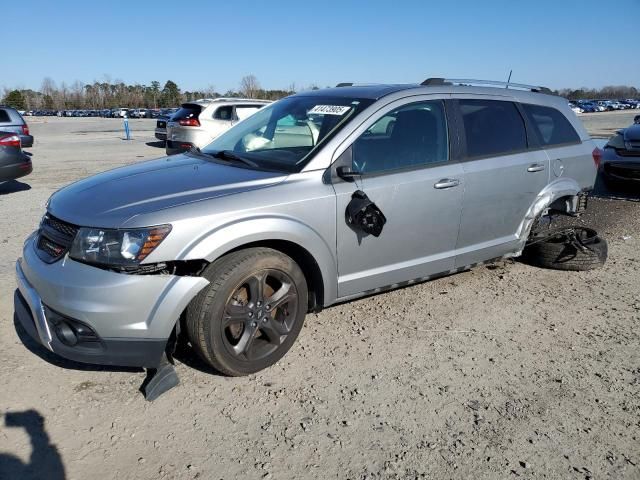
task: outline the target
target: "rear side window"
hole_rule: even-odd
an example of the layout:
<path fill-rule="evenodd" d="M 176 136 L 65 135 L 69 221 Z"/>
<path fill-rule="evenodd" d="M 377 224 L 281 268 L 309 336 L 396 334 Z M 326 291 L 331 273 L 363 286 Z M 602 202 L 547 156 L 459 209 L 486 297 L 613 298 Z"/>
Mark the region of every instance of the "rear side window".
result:
<path fill-rule="evenodd" d="M 233 107 L 231 106 L 224 106 L 217 108 L 217 109 L 214 114 L 214 118 L 220 120 L 224 120 L 228 121 L 232 120 L 233 111 Z"/>
<path fill-rule="evenodd" d="M 0 123 L 7 123 L 11 121 L 9 115 L 7 111 L 3 109 L 0 109 Z"/>
<path fill-rule="evenodd" d="M 258 111 L 263 105 L 237 105 L 235 108 L 235 113 L 236 111 L 235 118 L 238 120 L 242 120 L 252 115 Z"/>
<path fill-rule="evenodd" d="M 526 150 L 528 145 L 524 122 L 515 104 L 507 101 L 465 99 L 467 100 L 459 100 L 459 107 L 463 122 L 466 138 L 467 157 L 478 157 L 507 154 Z"/>
<path fill-rule="evenodd" d="M 201 106 L 194 104 L 185 104 L 172 116 L 172 120 L 178 121 L 178 120 L 194 118 L 197 119 L 201 111 Z"/>
<path fill-rule="evenodd" d="M 552 146 L 580 142 L 579 136 L 567 118 L 559 111 L 553 108 L 536 105 L 524 104 L 522 106 L 529 120 L 532 125 L 540 143 L 544 146 Z"/>

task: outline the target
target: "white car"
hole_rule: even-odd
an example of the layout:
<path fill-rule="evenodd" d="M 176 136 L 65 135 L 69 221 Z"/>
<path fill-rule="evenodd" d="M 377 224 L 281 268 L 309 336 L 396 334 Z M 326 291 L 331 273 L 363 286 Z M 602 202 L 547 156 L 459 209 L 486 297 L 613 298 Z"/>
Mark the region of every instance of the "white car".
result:
<path fill-rule="evenodd" d="M 170 155 L 186 151 L 194 147 L 201 148 L 207 145 L 214 139 L 237 123 L 247 118 L 271 102 L 266 100 L 231 98 L 218 98 L 214 99 L 201 99 L 182 104 L 180 109 L 174 114 L 166 125 L 166 153 Z"/>
<path fill-rule="evenodd" d="M 117 118 L 123 118 L 127 116 L 128 110 L 129 109 L 123 108 L 116 108 L 113 113 L 113 116 Z"/>
<path fill-rule="evenodd" d="M 577 114 L 579 113 L 583 113 L 585 111 L 579 107 L 572 103 L 569 103 L 569 106 L 573 112 Z"/>

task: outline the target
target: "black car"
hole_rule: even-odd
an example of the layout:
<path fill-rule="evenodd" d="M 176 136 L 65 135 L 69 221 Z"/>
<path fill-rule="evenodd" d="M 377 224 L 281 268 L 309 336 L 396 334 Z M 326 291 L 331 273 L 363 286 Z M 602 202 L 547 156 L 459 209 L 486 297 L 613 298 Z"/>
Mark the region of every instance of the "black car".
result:
<path fill-rule="evenodd" d="M 32 164 L 30 156 L 24 153 L 21 148 L 21 140 L 19 135 L 13 132 L 8 132 L 0 131 L 0 182 L 11 180 L 25 176 L 32 172 Z"/>
<path fill-rule="evenodd" d="M 606 182 L 611 184 L 620 183 L 635 183 L 640 186 L 640 115 L 634 119 L 634 124 L 617 132 L 609 140 L 605 146 L 602 155 L 601 166 L 603 177 Z"/>

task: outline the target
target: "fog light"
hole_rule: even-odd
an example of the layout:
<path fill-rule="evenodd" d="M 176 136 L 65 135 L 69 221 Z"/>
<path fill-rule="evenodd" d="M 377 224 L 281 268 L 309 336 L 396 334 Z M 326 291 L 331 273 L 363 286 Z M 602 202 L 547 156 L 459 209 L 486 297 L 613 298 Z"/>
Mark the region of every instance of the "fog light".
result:
<path fill-rule="evenodd" d="M 75 332 L 71 326 L 63 321 L 58 323 L 55 327 L 55 332 L 59 340 L 64 344 L 68 346 L 75 346 L 78 342 L 78 338 Z"/>

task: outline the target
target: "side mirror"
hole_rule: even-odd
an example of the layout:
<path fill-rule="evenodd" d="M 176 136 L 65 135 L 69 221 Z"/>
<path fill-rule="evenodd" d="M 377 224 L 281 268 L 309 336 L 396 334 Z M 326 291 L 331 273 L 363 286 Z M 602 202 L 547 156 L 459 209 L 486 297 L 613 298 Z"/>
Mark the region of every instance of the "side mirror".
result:
<path fill-rule="evenodd" d="M 339 166 L 336 170 L 337 175 L 342 179 L 348 182 L 352 182 L 357 177 L 361 176 L 361 172 L 355 171 L 351 167 L 345 166 Z"/>

